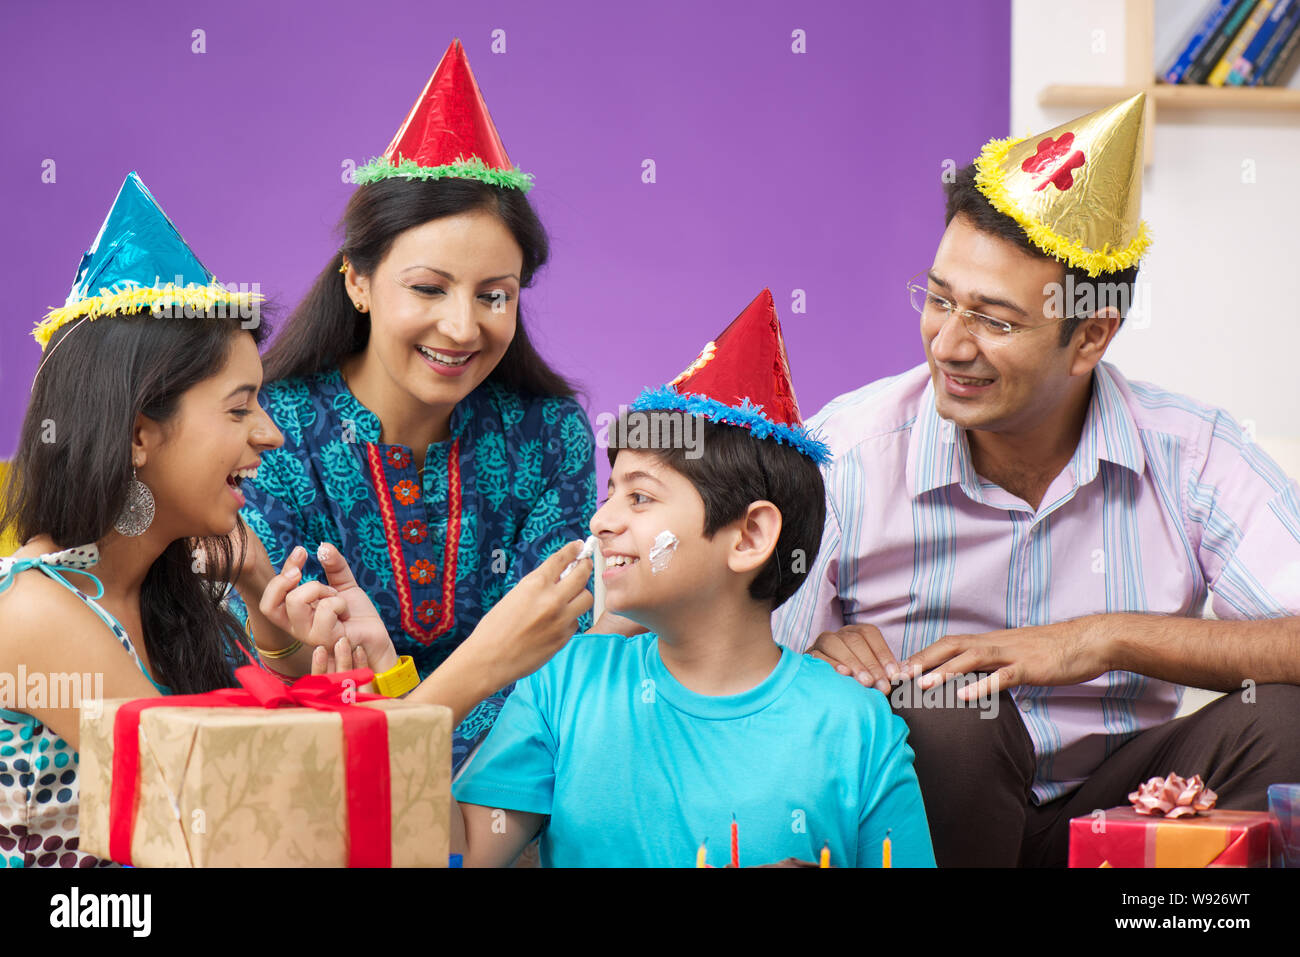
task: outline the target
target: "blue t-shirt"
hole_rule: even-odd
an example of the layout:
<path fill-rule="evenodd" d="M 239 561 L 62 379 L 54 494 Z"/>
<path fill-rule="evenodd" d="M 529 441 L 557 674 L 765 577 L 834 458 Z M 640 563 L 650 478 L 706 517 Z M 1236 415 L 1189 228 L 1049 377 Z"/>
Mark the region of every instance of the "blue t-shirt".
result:
<path fill-rule="evenodd" d="M 930 836 L 904 722 L 891 712 L 885 695 L 840 675 L 827 663 L 781 648 L 781 659 L 771 674 L 753 689 L 737 695 L 707 696 L 690 691 L 674 678 L 661 659 L 656 634 L 634 636 L 578 635 L 542 669 L 518 683 L 485 741 L 453 787 L 454 798 L 464 803 L 550 815 L 541 837 L 542 864 L 563 867 L 694 866 L 699 845 L 707 837 L 708 862 L 719 867 L 729 862 L 731 814 L 737 818 L 740 866 L 772 863 L 791 857 L 817 862 L 824 843 L 829 842 L 832 866 L 880 866 L 884 837 L 891 830 L 893 866 L 935 866 Z"/>

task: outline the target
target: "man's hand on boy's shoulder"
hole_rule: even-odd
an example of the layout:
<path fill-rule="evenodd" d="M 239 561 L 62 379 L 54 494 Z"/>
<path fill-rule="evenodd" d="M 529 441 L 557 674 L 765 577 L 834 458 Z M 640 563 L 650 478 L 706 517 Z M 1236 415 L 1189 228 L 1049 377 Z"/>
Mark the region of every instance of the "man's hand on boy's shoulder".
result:
<path fill-rule="evenodd" d="M 893 680 L 914 678 L 922 691 L 961 675 L 984 673 L 977 684 L 957 692 L 966 701 L 1023 685 L 1036 686 L 1074 685 L 1085 682 L 1107 671 L 1109 650 L 1103 629 L 1094 626 L 1097 615 L 1071 621 L 975 634 L 950 634 L 917 651 L 903 664 L 898 663 L 878 628 L 867 624 L 854 624 L 821 634 L 807 653 L 830 663 L 842 674 L 851 675 L 865 686 L 874 686 L 888 695 Z"/>
<path fill-rule="evenodd" d="M 879 629 L 869 624 L 859 623 L 847 625 L 835 631 L 823 632 L 806 653 L 829 663 L 840 673 L 854 678 L 867 687 L 874 686 L 888 696 L 892 681 L 902 670 Z"/>
<path fill-rule="evenodd" d="M 979 681 L 958 691 L 958 697 L 967 700 L 985 697 L 1020 686 L 1057 686 L 1082 684 L 1111 670 L 1109 632 L 1104 625 L 1105 616 L 1087 616 L 1074 620 L 973 634 L 948 634 L 910 656 L 905 667 L 917 680 L 917 686 L 923 691 L 962 675 L 985 673 Z"/>

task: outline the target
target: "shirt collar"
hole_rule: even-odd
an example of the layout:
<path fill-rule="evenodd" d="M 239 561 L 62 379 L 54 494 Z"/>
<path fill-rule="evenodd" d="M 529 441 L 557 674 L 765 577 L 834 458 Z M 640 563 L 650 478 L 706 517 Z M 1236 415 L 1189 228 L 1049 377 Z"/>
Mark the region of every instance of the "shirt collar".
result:
<path fill-rule="evenodd" d="M 380 443 L 381 423 L 378 417 L 361 403 L 349 389 L 338 366 L 320 373 L 320 384 L 324 395 L 328 397 L 330 406 L 341 420 L 350 420 L 354 425 L 354 433 L 357 440 L 363 442 Z M 452 409 L 449 425 L 451 434 L 447 441 L 461 438 L 473 416 L 471 406 L 488 383 L 484 383 Z"/>
<path fill-rule="evenodd" d="M 1103 459 L 1142 474 L 1145 463 L 1138 430 L 1119 382 L 1119 374 L 1109 363 L 1101 362 L 1094 371 L 1092 395 L 1080 440 L 1070 464 L 1078 485 L 1084 485 L 1096 477 Z M 906 469 L 907 487 L 912 497 L 953 484 L 959 484 L 969 497 L 977 501 L 983 501 L 979 479 L 974 471 L 966 431 L 937 415 L 932 380 L 925 388 L 911 434 Z"/>
<path fill-rule="evenodd" d="M 912 498 L 935 489 L 959 483 L 971 498 L 979 500 L 979 481 L 972 464 L 966 432 L 938 415 L 935 404 L 932 378 L 924 390 L 910 438 L 906 470 L 907 485 Z"/>
<path fill-rule="evenodd" d="M 1095 478 L 1099 470 L 1099 462 L 1103 459 L 1128 469 L 1140 476 L 1144 471 L 1145 459 L 1137 426 L 1120 384 L 1120 373 L 1108 363 L 1100 362 L 1094 371 L 1092 397 L 1079 444 L 1071 463 L 1078 484 L 1083 485 Z"/>

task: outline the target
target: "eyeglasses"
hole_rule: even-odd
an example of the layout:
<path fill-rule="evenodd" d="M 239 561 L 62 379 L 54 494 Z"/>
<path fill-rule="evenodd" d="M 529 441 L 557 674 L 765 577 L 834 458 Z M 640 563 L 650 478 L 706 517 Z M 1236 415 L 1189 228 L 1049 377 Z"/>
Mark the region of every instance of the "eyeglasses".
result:
<path fill-rule="evenodd" d="M 1004 343 L 1012 340 L 1016 334 L 1054 326 L 1075 316 L 1065 317 L 1041 325 L 1021 326 L 975 311 L 958 309 L 956 304 L 929 290 L 927 286 L 917 281 L 927 273 L 923 270 L 906 283 L 912 307 L 924 317 L 937 318 L 941 313 L 946 321 L 948 315 L 955 313 L 961 320 L 967 331 L 973 336 L 987 342 Z"/>

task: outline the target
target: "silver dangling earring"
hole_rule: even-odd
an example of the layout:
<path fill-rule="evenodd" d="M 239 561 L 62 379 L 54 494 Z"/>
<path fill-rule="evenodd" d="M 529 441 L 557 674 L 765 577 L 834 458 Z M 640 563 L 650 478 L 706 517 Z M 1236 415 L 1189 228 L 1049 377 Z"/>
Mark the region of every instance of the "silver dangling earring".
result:
<path fill-rule="evenodd" d="M 136 478 L 136 471 L 133 465 L 133 475 L 125 504 L 114 525 L 115 530 L 120 534 L 127 537 L 139 537 L 151 526 L 155 513 L 155 500 L 150 488 Z"/>

